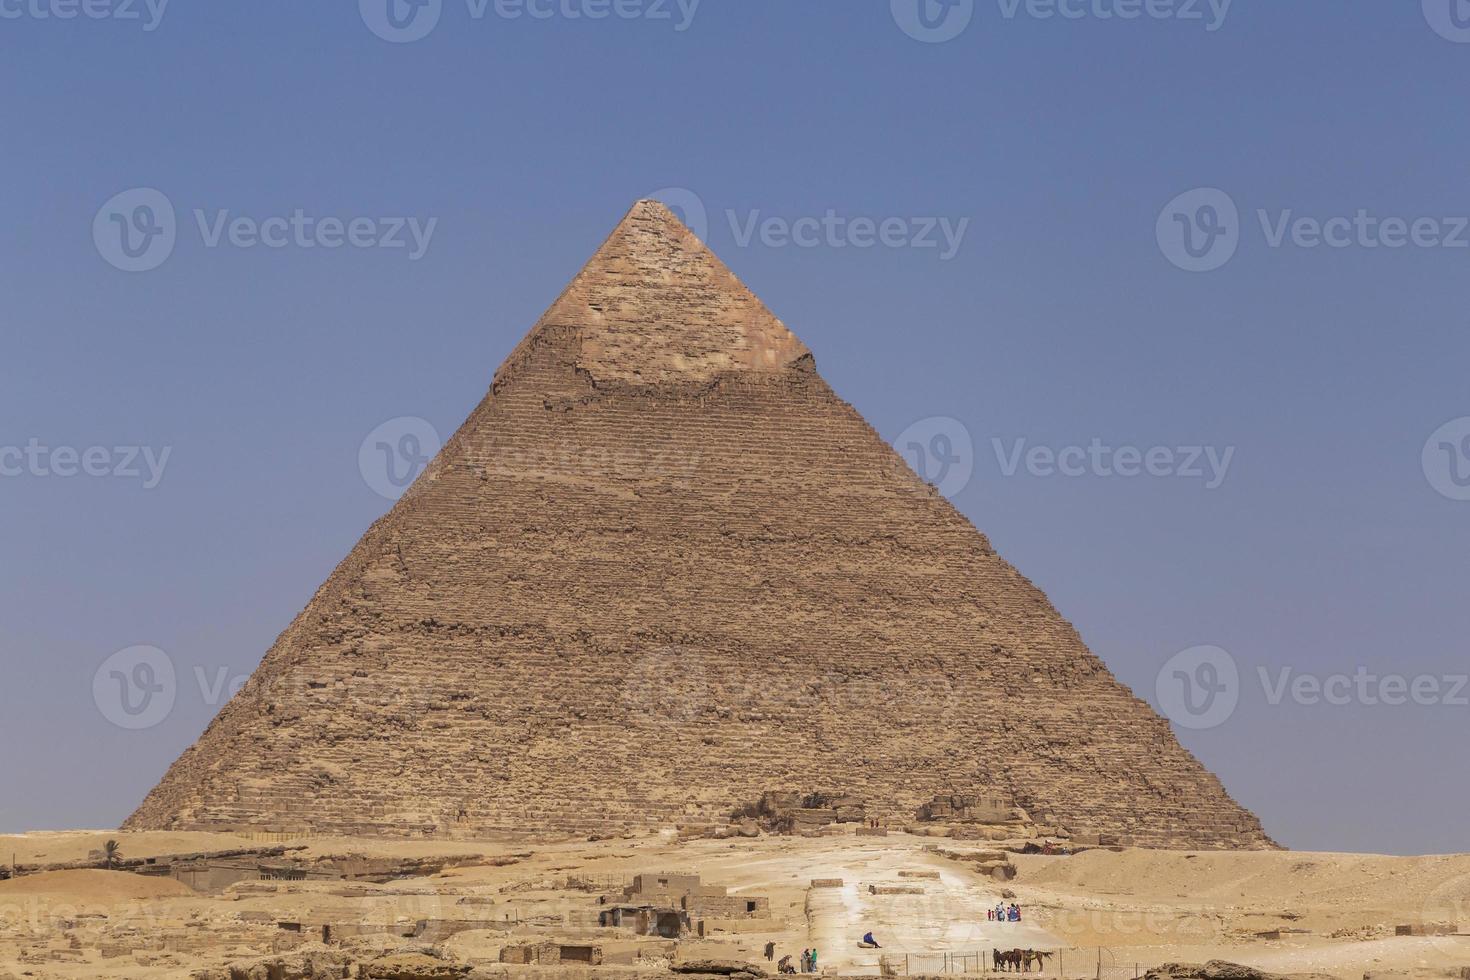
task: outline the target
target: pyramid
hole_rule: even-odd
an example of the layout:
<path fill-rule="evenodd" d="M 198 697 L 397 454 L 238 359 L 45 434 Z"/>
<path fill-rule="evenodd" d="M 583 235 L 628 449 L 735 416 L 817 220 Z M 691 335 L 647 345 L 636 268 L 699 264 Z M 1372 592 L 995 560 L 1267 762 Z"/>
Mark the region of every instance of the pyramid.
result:
<path fill-rule="evenodd" d="M 1270 847 L 1260 825 L 1174 737 L 1167 723 L 1117 681 L 1037 588 L 995 553 L 986 537 L 909 467 L 817 374 L 811 352 L 664 206 L 640 201 L 498 370 L 489 393 L 391 512 L 376 522 L 267 653 L 257 671 L 143 801 L 125 829 L 296 831 L 375 835 L 597 832 L 719 820 L 768 791 L 837 791 L 864 799 L 869 815 L 904 821 L 938 795 L 973 794 L 1023 808 L 1035 822 L 1128 837 L 1145 846 Z"/>

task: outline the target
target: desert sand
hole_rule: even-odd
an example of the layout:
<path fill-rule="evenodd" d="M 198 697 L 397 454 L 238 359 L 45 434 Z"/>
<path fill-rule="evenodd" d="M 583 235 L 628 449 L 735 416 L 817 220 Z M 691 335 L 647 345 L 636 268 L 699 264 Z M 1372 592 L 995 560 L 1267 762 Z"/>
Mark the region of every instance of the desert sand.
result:
<path fill-rule="evenodd" d="M 314 950 L 323 926 L 334 927 L 333 943 L 366 961 L 389 953 L 429 949 L 451 973 L 398 972 L 397 976 L 571 976 L 666 972 L 670 965 L 695 960 L 745 961 L 774 973 L 762 950 L 771 941 L 779 956 L 815 946 L 826 975 L 877 975 L 880 951 L 858 949 L 860 936 L 872 930 L 892 968 L 910 975 L 980 971 L 995 948 L 1033 948 L 1054 954 L 1035 976 L 1124 980 L 1165 963 L 1225 960 L 1280 974 L 1322 973 L 1355 980 L 1372 971 L 1457 976 L 1470 962 L 1470 935 L 1396 935 L 1399 926 L 1458 933 L 1461 910 L 1470 905 L 1470 856 L 1408 857 L 1285 852 L 1191 852 L 1100 848 L 1068 856 L 1009 854 L 1018 874 L 1010 881 L 995 880 L 967 858 L 982 845 L 910 835 L 859 836 L 842 834 L 681 840 L 670 831 L 598 841 L 395 841 L 322 837 L 293 841 L 287 856 L 299 868 L 347 867 L 354 858 L 404 863 L 406 877 L 383 881 L 336 879 L 241 880 L 216 891 L 195 891 L 178 881 L 125 870 L 71 869 L 29 873 L 0 883 L 0 978 L 186 978 L 200 971 Z M 735 896 L 769 899 L 769 909 L 754 917 L 706 920 L 707 932 L 673 942 L 597 925 L 597 913 L 639 874 L 695 874 Z M 21 864 L 81 861 L 113 837 L 127 862 L 268 846 L 226 834 L 88 833 L 3 836 L 0 845 Z M 500 962 L 502 948 L 544 942 L 596 945 L 606 967 L 514 966 Z M 1003 900 L 1021 905 L 1020 923 L 988 921 L 985 911 Z"/>

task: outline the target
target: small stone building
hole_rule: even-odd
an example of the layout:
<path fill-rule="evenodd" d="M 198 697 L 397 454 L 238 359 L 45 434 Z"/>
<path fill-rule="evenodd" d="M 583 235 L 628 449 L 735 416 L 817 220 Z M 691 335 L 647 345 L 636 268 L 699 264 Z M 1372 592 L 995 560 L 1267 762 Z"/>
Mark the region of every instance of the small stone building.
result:
<path fill-rule="evenodd" d="M 603 961 L 603 952 L 600 946 L 593 944 L 573 944 L 544 942 L 506 946 L 501 949 L 499 959 L 502 963 L 521 965 L 558 965 L 566 963 L 575 963 L 589 965 L 601 965 Z"/>
<path fill-rule="evenodd" d="M 668 907 L 623 905 L 614 905 L 599 911 L 598 925 L 605 928 L 627 928 L 641 936 L 655 936 L 667 939 L 678 939 L 690 932 L 692 927 L 688 913 L 678 908 Z"/>

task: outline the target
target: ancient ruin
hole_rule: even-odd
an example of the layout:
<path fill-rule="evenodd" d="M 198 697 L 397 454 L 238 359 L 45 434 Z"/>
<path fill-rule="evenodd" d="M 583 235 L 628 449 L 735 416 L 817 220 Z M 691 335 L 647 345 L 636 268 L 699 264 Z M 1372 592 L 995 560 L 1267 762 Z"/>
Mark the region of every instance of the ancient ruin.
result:
<path fill-rule="evenodd" d="M 998 555 L 983 534 L 920 477 L 818 375 L 812 353 L 661 204 L 640 201 L 499 369 L 487 396 L 408 493 L 370 529 L 267 654 L 256 673 L 142 803 L 125 828 L 469 837 L 502 831 L 599 832 L 720 819 L 772 787 L 837 787 L 864 803 L 863 819 L 906 821 L 940 797 L 1000 800 L 1038 828 L 1121 837 L 1147 846 L 1270 847 L 1261 827 L 1175 739 L 1167 723 L 1117 681 L 1037 588 Z"/>

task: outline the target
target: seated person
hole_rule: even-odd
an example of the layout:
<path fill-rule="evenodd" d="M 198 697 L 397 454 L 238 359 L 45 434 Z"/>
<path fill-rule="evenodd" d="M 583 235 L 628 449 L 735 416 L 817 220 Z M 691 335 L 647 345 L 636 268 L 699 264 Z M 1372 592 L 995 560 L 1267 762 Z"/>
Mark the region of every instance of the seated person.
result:
<path fill-rule="evenodd" d="M 862 940 L 862 945 L 868 946 L 872 948 L 881 948 L 874 938 L 873 933 L 870 931 L 865 934 Z"/>

